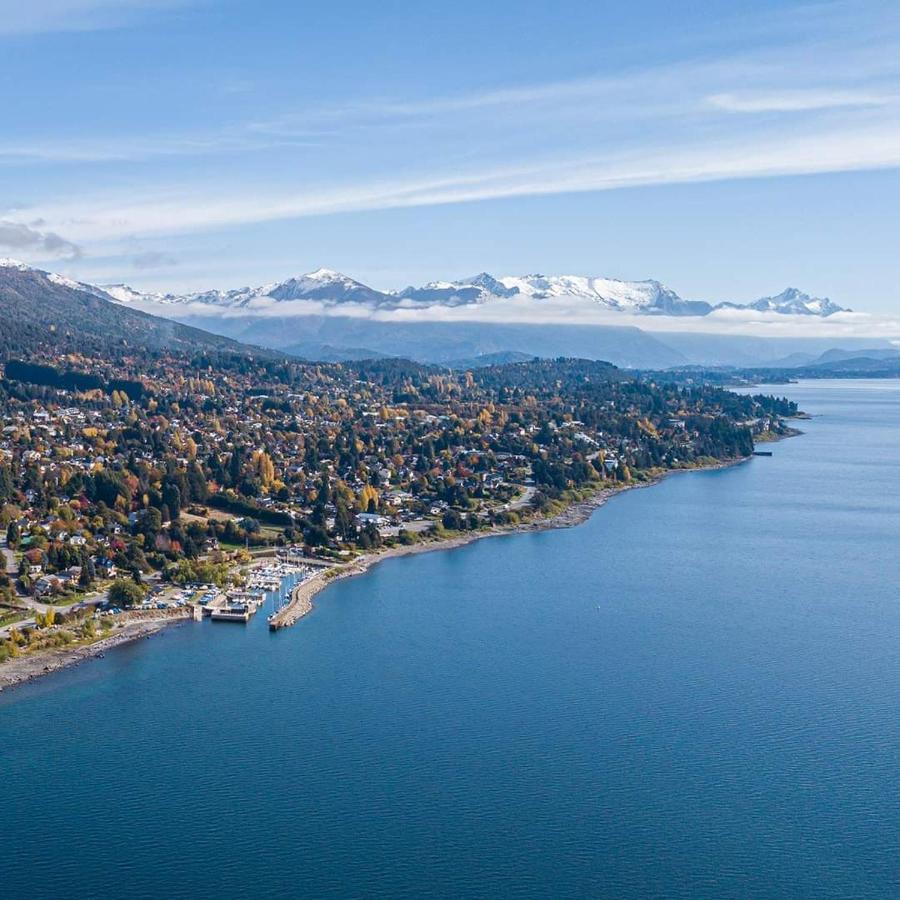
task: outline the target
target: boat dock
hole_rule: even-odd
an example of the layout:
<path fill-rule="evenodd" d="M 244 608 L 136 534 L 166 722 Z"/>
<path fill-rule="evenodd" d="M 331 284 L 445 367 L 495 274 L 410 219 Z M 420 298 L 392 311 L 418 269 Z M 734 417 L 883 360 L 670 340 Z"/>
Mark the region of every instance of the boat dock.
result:
<path fill-rule="evenodd" d="M 235 621 L 248 622 L 264 603 L 265 596 L 263 592 L 254 590 L 240 591 L 234 590 L 222 595 L 206 607 L 206 613 L 213 621 Z"/>
<path fill-rule="evenodd" d="M 248 622 L 256 610 L 248 604 L 230 604 L 222 607 L 215 608 L 210 611 L 210 618 L 214 621 L 225 621 Z"/>

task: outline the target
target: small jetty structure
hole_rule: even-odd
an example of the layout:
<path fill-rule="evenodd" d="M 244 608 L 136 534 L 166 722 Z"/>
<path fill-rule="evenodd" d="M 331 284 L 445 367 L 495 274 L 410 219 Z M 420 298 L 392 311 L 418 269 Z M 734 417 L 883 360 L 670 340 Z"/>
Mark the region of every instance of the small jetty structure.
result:
<path fill-rule="evenodd" d="M 311 568 L 307 568 L 298 582 L 293 585 L 288 600 L 281 596 L 276 601 L 275 611 L 268 617 L 269 628 L 273 631 L 292 626 L 297 620 L 312 610 L 312 597 L 325 580 L 325 570 L 321 569 L 313 574 Z"/>
<path fill-rule="evenodd" d="M 231 603 L 212 609 L 210 613 L 210 618 L 215 621 L 248 622 L 251 617 L 256 610 L 248 604 L 244 603 Z"/>
<path fill-rule="evenodd" d="M 216 602 L 207 605 L 208 616 L 215 621 L 247 622 L 257 612 L 264 602 L 265 596 L 263 592 L 256 590 L 234 590 L 226 593 Z"/>

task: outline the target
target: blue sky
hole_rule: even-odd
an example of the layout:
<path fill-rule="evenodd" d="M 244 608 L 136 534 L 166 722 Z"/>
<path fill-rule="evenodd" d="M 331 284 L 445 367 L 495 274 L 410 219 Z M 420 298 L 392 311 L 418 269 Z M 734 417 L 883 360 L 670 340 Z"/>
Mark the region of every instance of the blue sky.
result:
<path fill-rule="evenodd" d="M 384 289 L 485 270 L 495 273 L 566 272 L 662 280 L 687 298 L 748 300 L 792 285 L 877 314 L 900 313 L 900 285 L 895 262 L 900 230 L 900 10 L 895 2 L 558 2 L 246 2 L 239 0 L 0 0 L 0 81 L 5 99 L 0 144 L 0 252 L 93 282 L 125 281 L 146 289 L 225 287 L 265 282 L 327 265 Z"/>

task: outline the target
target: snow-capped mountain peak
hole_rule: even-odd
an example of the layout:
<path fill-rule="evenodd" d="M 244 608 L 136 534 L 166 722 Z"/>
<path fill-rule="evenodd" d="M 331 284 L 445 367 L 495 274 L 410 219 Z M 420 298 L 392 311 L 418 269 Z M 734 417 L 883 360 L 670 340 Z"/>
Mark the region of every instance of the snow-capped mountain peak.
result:
<path fill-rule="evenodd" d="M 718 304 L 717 308 L 728 309 L 751 309 L 761 312 L 773 312 L 779 314 L 827 317 L 836 313 L 849 311 L 835 303 L 828 298 L 816 298 L 793 287 L 789 287 L 777 295 L 762 298 L 747 304 L 739 304 L 726 302 Z"/>
<path fill-rule="evenodd" d="M 12 258 L 6 257 L 4 258 L 0 258 L 0 268 L 14 269 L 20 271 L 29 271 L 32 267 L 23 262 Z"/>
<path fill-rule="evenodd" d="M 296 278 L 291 278 L 277 284 L 267 286 L 259 291 L 259 296 L 266 296 L 279 301 L 302 300 L 318 300 L 332 302 L 350 302 L 369 303 L 381 305 L 386 295 L 341 273 L 325 268 L 321 268 Z"/>
<path fill-rule="evenodd" d="M 46 271 L 13 258 L 0 258 L 0 269 L 12 270 L 24 273 L 29 273 L 36 278 L 43 279 L 52 284 L 59 286 L 81 291 L 108 299 L 110 299 L 106 292 L 94 285 L 80 282 L 60 274 Z"/>
<path fill-rule="evenodd" d="M 508 287 L 501 281 L 483 271 L 477 275 L 457 281 L 434 281 L 418 288 L 411 286 L 392 295 L 405 306 L 410 302 L 420 305 L 462 306 L 469 304 L 479 304 L 500 298 L 511 297 L 518 293 L 517 289 Z"/>
<path fill-rule="evenodd" d="M 773 308 L 778 312 L 787 311 L 794 314 L 828 316 L 845 310 L 828 298 L 813 297 L 793 287 L 788 287 L 784 291 L 772 298 L 764 298 L 756 303 L 770 301 Z"/>
<path fill-rule="evenodd" d="M 700 300 L 686 300 L 657 280 L 628 281 L 612 278 L 577 275 L 551 275 L 535 274 L 495 277 L 485 272 L 455 281 L 432 281 L 420 287 L 411 286 L 399 291 L 380 291 L 335 270 L 320 268 L 302 275 L 259 286 L 178 294 L 143 292 L 124 284 L 94 286 L 35 269 L 17 260 L 0 258 L 0 268 L 34 271 L 57 284 L 89 292 L 122 304 L 139 306 L 149 311 L 163 307 L 199 305 L 221 309 L 241 310 L 251 314 L 288 302 L 305 301 L 329 308 L 350 304 L 379 309 L 454 307 L 523 300 L 590 304 L 612 312 L 634 315 L 703 317 L 719 310 L 747 310 L 764 313 L 824 318 L 846 310 L 827 298 L 813 297 L 791 286 L 778 294 L 747 303 L 722 302 L 715 304 Z"/>
<path fill-rule="evenodd" d="M 314 280 L 325 281 L 348 280 L 352 280 L 340 273 L 328 268 L 322 267 L 312 272 L 308 273 L 304 277 Z"/>
<path fill-rule="evenodd" d="M 642 314 L 669 315 L 704 315 L 711 311 L 710 305 L 701 301 L 685 301 L 669 288 L 655 280 L 629 281 L 608 278 L 572 275 L 549 276 L 535 274 L 523 276 L 510 276 L 499 279 L 509 289 L 536 299 L 567 297 L 586 299 L 609 310 Z"/>

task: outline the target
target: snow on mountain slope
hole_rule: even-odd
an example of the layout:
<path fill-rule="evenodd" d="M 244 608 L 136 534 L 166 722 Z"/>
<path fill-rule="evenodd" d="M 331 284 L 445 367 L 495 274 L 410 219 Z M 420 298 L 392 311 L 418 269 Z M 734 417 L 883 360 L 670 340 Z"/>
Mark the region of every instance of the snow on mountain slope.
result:
<path fill-rule="evenodd" d="M 774 312 L 779 314 L 800 315 L 827 317 L 835 313 L 846 311 L 828 298 L 815 298 L 792 287 L 788 287 L 777 296 L 765 297 L 744 305 L 728 303 L 720 303 L 718 308 L 751 309 L 763 312 Z"/>
<path fill-rule="evenodd" d="M 245 308 L 253 304 L 259 306 L 266 305 L 265 301 L 319 300 L 327 303 L 354 302 L 364 304 L 378 305 L 390 300 L 389 296 L 339 273 L 326 269 L 320 269 L 302 276 L 255 287 L 246 287 L 224 291 L 212 290 L 181 295 L 142 293 L 126 285 L 106 285 L 101 288 L 120 302 L 152 302 L 170 304 L 203 304 L 220 306 L 224 308 Z"/>
<path fill-rule="evenodd" d="M 21 261 L 7 257 L 5 258 L 0 258 L 0 268 L 12 269 L 20 271 L 28 271 L 31 267 Z"/>
<path fill-rule="evenodd" d="M 688 315 L 707 315 L 711 310 L 711 306 L 704 302 L 682 300 L 675 292 L 654 280 L 631 282 L 614 279 L 569 275 L 555 276 L 530 275 L 519 277 L 505 277 L 500 280 L 508 289 L 514 289 L 519 293 L 539 299 L 554 297 L 578 297 L 586 299 L 612 310 L 643 314 Z"/>
<path fill-rule="evenodd" d="M 320 269 L 297 278 L 292 278 L 280 283 L 260 289 L 267 296 L 279 301 L 303 299 L 315 300 L 364 303 L 378 305 L 385 301 L 386 295 L 338 272 L 327 269 Z"/>
<path fill-rule="evenodd" d="M 611 311 L 638 315 L 703 317 L 719 310 L 747 310 L 764 313 L 824 318 L 845 310 L 829 299 L 812 297 L 794 288 L 745 304 L 726 302 L 715 304 L 683 299 L 674 291 L 655 280 L 627 281 L 609 278 L 572 275 L 547 276 L 538 274 L 497 278 L 485 273 L 457 281 L 438 281 L 393 292 L 380 291 L 333 270 L 319 269 L 304 275 L 255 287 L 186 293 L 182 295 L 142 292 L 124 284 L 96 286 L 83 284 L 57 275 L 47 274 L 59 284 L 88 291 L 123 304 L 149 309 L 178 305 L 199 305 L 223 309 L 246 311 L 248 315 L 292 301 L 312 301 L 331 308 L 347 303 L 380 309 L 427 308 L 431 306 L 454 307 L 492 303 L 513 299 L 582 301 Z M 26 265 L 14 260 L 0 260 L 0 267 L 28 269 Z"/>
<path fill-rule="evenodd" d="M 532 275 L 497 279 L 486 273 L 457 281 L 433 281 L 421 287 L 411 286 L 396 292 L 380 292 L 337 272 L 321 269 L 299 277 L 254 288 L 192 293 L 179 296 L 141 293 L 123 285 L 109 285 L 102 288 L 120 302 L 144 302 L 216 305 L 225 308 L 243 308 L 297 300 L 316 300 L 330 305 L 351 302 L 382 308 L 426 307 L 434 305 L 453 307 L 487 303 L 519 296 L 536 299 L 567 298 L 587 301 L 610 310 L 643 314 L 670 315 L 705 315 L 713 309 L 708 303 L 684 300 L 657 281 L 628 282 L 611 279 L 576 276 L 554 276 Z"/>
<path fill-rule="evenodd" d="M 170 294 L 140 292 L 125 284 L 111 284 L 98 286 L 101 291 L 123 305 L 143 303 L 171 304 L 180 302 L 180 298 Z"/>
<path fill-rule="evenodd" d="M 15 259 L 9 258 L 0 258 L 0 269 L 6 269 L 24 273 L 32 273 L 45 279 L 52 284 L 62 287 L 81 291 L 109 300 L 109 296 L 103 289 L 91 284 L 79 282 L 62 275 L 42 270 Z"/>
<path fill-rule="evenodd" d="M 791 287 L 777 296 L 762 298 L 747 305 L 727 302 L 714 305 L 704 301 L 685 300 L 672 290 L 656 280 L 629 281 L 607 278 L 571 275 L 549 276 L 542 275 L 508 276 L 496 279 L 485 273 L 474 277 L 455 282 L 439 281 L 429 283 L 420 288 L 409 287 L 394 295 L 400 299 L 425 305 L 434 304 L 449 306 L 484 303 L 516 296 L 528 297 L 538 301 L 547 299 L 570 298 L 588 301 L 609 310 L 642 315 L 705 316 L 719 309 L 745 309 L 782 314 L 826 317 L 844 309 L 828 299 L 813 298 Z"/>
<path fill-rule="evenodd" d="M 440 281 L 431 282 L 419 288 L 409 287 L 392 295 L 402 301 L 411 301 L 416 304 L 427 305 L 438 304 L 448 306 L 459 306 L 471 303 L 480 304 L 494 299 L 511 297 L 520 292 L 516 288 L 510 288 L 485 272 L 476 276 L 456 282 Z"/>

